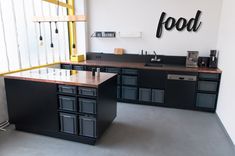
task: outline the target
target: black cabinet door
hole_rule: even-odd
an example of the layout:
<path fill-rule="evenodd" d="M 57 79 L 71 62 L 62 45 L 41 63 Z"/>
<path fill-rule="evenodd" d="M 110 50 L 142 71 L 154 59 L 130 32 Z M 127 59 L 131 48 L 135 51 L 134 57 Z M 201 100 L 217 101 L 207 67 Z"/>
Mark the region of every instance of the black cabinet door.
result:
<path fill-rule="evenodd" d="M 5 79 L 5 83 L 7 99 L 10 122 L 16 125 L 16 128 L 23 129 L 31 131 L 36 130 L 43 132 L 58 132 L 59 128 L 59 124 L 57 110 L 57 96 L 56 94 L 57 90 L 57 86 L 56 84 L 36 82 L 10 79 Z"/>
<path fill-rule="evenodd" d="M 141 70 L 139 73 L 139 86 L 145 88 L 154 88 L 163 89 L 165 88 L 166 76 L 167 75 L 166 72 L 162 71 L 150 70 Z"/>

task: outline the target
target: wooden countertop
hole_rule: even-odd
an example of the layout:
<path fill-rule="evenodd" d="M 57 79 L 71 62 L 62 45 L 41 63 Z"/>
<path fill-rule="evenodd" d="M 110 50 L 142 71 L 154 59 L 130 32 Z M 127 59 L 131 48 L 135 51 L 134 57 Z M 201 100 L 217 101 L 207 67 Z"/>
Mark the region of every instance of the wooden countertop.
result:
<path fill-rule="evenodd" d="M 188 72 L 196 72 L 207 73 L 211 73 L 218 74 L 223 72 L 221 70 L 217 68 L 218 69 L 206 68 L 188 68 L 184 66 L 170 65 L 163 65 L 163 67 L 153 67 L 145 66 L 145 63 L 126 62 L 105 61 L 93 60 L 92 60 L 86 60 L 88 61 L 78 62 L 80 63 L 68 62 L 60 62 L 66 64 L 83 65 L 94 66 L 98 66 L 103 67 L 101 66 L 110 67 L 128 68 L 145 69 L 147 69 L 165 71 L 171 71 Z"/>
<path fill-rule="evenodd" d="M 107 73 L 103 73 L 101 72 L 99 76 L 92 76 L 92 72 L 84 71 L 69 70 L 53 68 L 40 68 L 38 69 L 30 70 L 6 75 L 3 77 L 7 78 L 12 79 L 26 80 L 39 82 L 54 83 L 58 84 L 71 85 L 89 87 L 94 87 L 96 88 L 101 84 L 111 78 L 115 76 L 116 74 Z"/>

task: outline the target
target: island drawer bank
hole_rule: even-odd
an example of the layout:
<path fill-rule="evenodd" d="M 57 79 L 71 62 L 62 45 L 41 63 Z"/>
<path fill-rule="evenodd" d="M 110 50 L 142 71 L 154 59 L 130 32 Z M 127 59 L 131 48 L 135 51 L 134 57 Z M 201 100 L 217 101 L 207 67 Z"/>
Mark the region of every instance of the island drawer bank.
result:
<path fill-rule="evenodd" d="M 7 75 L 5 77 L 5 82 L 10 123 L 15 124 L 17 130 L 25 131 L 75 141 L 88 144 L 95 144 L 97 140 L 101 137 L 104 132 L 112 122 L 116 116 L 117 108 L 116 92 L 117 88 L 116 84 L 117 78 L 116 74 L 102 73 L 101 72 L 99 77 L 93 77 L 91 72 L 56 69 L 45 69 L 34 70 Z M 111 90 L 108 93 L 107 90 Z"/>
<path fill-rule="evenodd" d="M 161 67 L 146 67 L 145 64 L 152 56 L 147 56 L 143 57 L 139 55 L 117 56 L 110 54 L 102 54 L 96 53 L 94 54 L 88 54 L 87 58 L 90 59 L 80 63 L 66 62 L 61 63 L 61 68 L 68 69 L 86 70 L 88 71 L 94 68 L 101 68 L 105 72 L 114 73 L 118 74 L 117 89 L 117 97 L 119 102 L 128 102 L 138 104 L 161 106 L 175 108 L 215 112 L 222 71 L 218 69 L 202 68 L 185 68 L 185 57 L 176 57 L 164 58 L 165 64 Z M 179 78 L 190 76 L 194 76 L 196 80 L 189 82 L 190 81 L 168 80 L 168 76 L 173 74 L 179 76 Z M 186 101 L 178 101 L 180 95 L 174 97 L 174 94 L 182 92 L 189 93 L 189 97 L 183 97 Z M 175 99 L 174 104 L 170 99 Z"/>

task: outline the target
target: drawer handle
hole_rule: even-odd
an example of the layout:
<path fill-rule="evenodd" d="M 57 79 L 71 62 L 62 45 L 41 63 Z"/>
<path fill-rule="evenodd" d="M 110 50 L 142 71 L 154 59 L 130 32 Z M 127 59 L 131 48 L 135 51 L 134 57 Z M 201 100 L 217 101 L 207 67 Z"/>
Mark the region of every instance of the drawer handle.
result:
<path fill-rule="evenodd" d="M 65 86 L 60 86 L 60 88 L 65 89 L 75 89 L 73 87 Z"/>
<path fill-rule="evenodd" d="M 94 119 L 82 118 L 82 120 L 89 121 L 96 121 Z"/>
<path fill-rule="evenodd" d="M 74 117 L 66 115 L 62 115 L 63 117 L 68 118 L 74 118 Z"/>

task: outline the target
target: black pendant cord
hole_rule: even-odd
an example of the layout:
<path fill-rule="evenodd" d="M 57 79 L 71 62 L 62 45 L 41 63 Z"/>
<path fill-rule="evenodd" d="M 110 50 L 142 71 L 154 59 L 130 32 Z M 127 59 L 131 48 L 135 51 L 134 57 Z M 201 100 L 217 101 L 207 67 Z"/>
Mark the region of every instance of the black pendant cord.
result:
<path fill-rule="evenodd" d="M 41 22 L 39 22 L 39 34 L 40 32 L 39 40 L 42 41 L 43 39 L 41 32 Z"/>
<path fill-rule="evenodd" d="M 72 48 L 75 49 L 76 49 L 75 38 L 75 24 L 76 23 L 72 22 L 73 28 L 73 43 Z"/>
<path fill-rule="evenodd" d="M 52 39 L 52 31 L 51 22 L 49 22 L 50 26 L 50 33 L 51 45 L 50 45 L 52 49 L 54 47 Z"/>
<path fill-rule="evenodd" d="M 55 28 L 55 33 L 58 34 L 59 33 L 58 28 L 57 21 L 55 21 L 55 26 L 56 30 Z M 57 15 L 59 18 L 59 0 L 57 2 Z"/>

